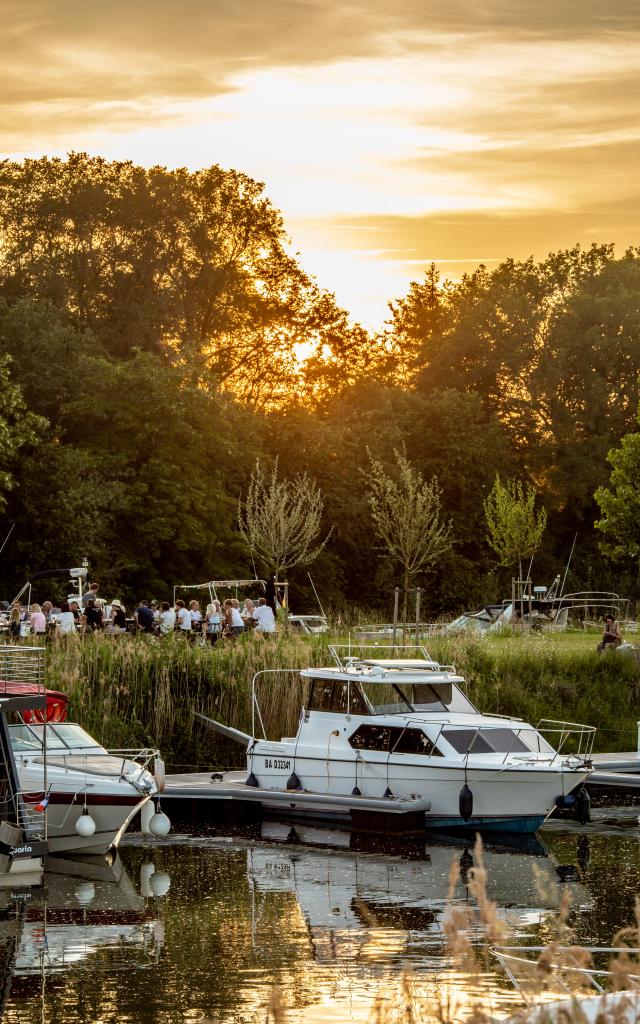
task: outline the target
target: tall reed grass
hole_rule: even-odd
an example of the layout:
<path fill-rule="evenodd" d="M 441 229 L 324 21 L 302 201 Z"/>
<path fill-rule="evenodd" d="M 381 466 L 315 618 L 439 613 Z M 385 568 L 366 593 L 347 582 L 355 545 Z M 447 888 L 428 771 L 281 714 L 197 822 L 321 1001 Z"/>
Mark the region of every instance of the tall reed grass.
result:
<path fill-rule="evenodd" d="M 211 649 L 194 646 L 179 636 L 161 639 L 123 636 L 62 637 L 52 642 L 48 654 L 48 685 L 70 694 L 74 717 L 107 746 L 158 745 L 172 766 L 222 767 L 242 761 L 242 749 L 205 729 L 192 715 L 195 710 L 247 732 L 251 726 L 251 682 L 256 671 L 271 670 L 260 682 L 260 704 L 268 737 L 294 733 L 304 692 L 298 674 L 282 671 L 331 663 L 326 637 L 305 638 L 292 635 L 268 639 L 253 634 Z M 597 750 L 635 750 L 637 721 L 640 716 L 640 679 L 634 659 L 616 655 L 601 657 L 596 652 L 564 651 L 547 643 L 545 637 L 522 636 L 517 644 L 494 645 L 474 637 L 434 638 L 429 645 L 431 655 L 445 664 L 453 663 L 467 681 L 469 697 L 483 711 L 517 716 L 535 724 L 542 718 L 578 721 L 598 726 Z"/>

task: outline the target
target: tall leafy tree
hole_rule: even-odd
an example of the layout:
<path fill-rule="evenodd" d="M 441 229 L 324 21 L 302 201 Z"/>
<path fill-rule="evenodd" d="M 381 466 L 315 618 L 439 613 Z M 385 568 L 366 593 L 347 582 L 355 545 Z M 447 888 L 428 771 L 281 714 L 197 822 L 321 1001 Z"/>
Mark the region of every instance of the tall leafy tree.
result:
<path fill-rule="evenodd" d="M 531 557 L 538 549 L 546 526 L 547 516 L 544 508 L 536 510 L 535 505 L 537 495 L 534 488 L 517 480 L 508 480 L 503 484 L 498 474 L 492 490 L 484 502 L 484 507 L 488 530 L 488 541 L 498 557 L 499 564 L 506 567 L 518 564 L 519 578 L 522 579 L 522 562 L 524 558 Z"/>
<path fill-rule="evenodd" d="M 320 537 L 324 504 L 324 499 L 319 489 L 306 474 L 298 475 L 293 479 L 279 479 L 277 462 L 267 477 L 258 460 L 250 479 L 246 497 L 239 505 L 238 514 L 239 529 L 251 553 L 276 576 L 296 566 L 309 565 L 318 557 L 328 541 L 331 531 L 321 541 Z"/>
<path fill-rule="evenodd" d="M 28 296 L 63 309 L 77 327 L 89 328 L 111 357 L 124 358 L 138 347 L 188 362 L 209 386 L 227 389 L 254 405 L 275 405 L 290 399 L 305 383 L 296 353 L 299 343 L 323 355 L 313 373 L 317 387 L 319 370 L 330 378 L 333 362 L 344 348 L 354 349 L 352 328 L 329 294 L 321 290 L 304 272 L 290 251 L 281 216 L 265 196 L 262 184 L 239 172 L 214 166 L 193 172 L 184 169 L 146 168 L 77 153 L 65 160 L 44 158 L 0 164 L 0 291 L 11 301 Z M 362 331 L 354 339 L 362 352 Z"/>
<path fill-rule="evenodd" d="M 375 530 L 386 553 L 401 566 L 403 574 L 403 623 L 407 623 L 408 592 L 411 581 L 420 573 L 433 566 L 442 555 L 449 550 L 453 543 L 451 524 L 443 519 L 441 505 L 441 492 L 436 477 L 426 482 L 410 463 L 404 451 L 395 450 L 395 475 L 388 474 L 383 464 L 369 453 L 369 469 L 367 473 L 369 507 Z"/>
<path fill-rule="evenodd" d="M 600 507 L 601 517 L 594 525 L 602 534 L 602 544 L 605 551 L 617 559 L 625 557 L 637 558 L 640 553 L 640 433 L 634 431 L 623 438 L 620 447 L 611 451 L 608 456 L 612 469 L 608 487 L 601 487 L 596 491 L 595 498 Z"/>
<path fill-rule="evenodd" d="M 6 495 L 14 485 L 14 469 L 21 451 L 27 446 L 37 445 L 39 433 L 46 427 L 46 421 L 29 411 L 26 406 L 21 389 L 18 384 L 13 382 L 10 375 L 11 361 L 9 355 L 2 355 L 0 359 L 0 511 L 4 510 L 6 503 Z"/>

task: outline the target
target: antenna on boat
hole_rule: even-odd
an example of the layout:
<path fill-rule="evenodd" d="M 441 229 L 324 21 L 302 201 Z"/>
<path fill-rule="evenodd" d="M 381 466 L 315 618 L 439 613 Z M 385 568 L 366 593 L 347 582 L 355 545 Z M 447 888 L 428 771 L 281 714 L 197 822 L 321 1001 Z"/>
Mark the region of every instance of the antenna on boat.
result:
<path fill-rule="evenodd" d="M 13 530 L 15 527 L 15 521 L 11 526 L 9 531 L 1 547 L 0 548 L 0 554 L 1 554 L 9 539 Z"/>
<path fill-rule="evenodd" d="M 562 598 L 565 584 L 570 565 L 578 534 L 576 531 L 573 542 L 572 546 L 565 571 L 560 592 L 560 598 Z"/>
<path fill-rule="evenodd" d="M 316 598 L 320 610 L 323 617 L 326 618 L 326 614 L 325 613 L 317 592 L 315 585 L 311 576 L 310 572 L 308 570 L 308 576 Z"/>

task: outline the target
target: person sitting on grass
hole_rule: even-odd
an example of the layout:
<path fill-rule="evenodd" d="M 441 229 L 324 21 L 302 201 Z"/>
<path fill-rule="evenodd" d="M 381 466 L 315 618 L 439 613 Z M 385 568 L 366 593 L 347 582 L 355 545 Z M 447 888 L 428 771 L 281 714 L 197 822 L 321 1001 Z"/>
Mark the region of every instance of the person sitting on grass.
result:
<path fill-rule="evenodd" d="M 609 648 L 618 648 L 622 642 L 622 637 L 619 623 L 615 621 L 613 615 L 606 615 L 604 630 L 601 642 L 597 646 L 597 651 L 603 651 Z"/>

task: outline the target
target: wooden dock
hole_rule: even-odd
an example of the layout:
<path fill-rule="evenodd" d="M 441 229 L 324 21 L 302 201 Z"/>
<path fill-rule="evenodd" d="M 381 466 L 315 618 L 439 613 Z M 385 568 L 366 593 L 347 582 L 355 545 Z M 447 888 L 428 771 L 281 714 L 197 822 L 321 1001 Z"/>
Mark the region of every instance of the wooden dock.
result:
<path fill-rule="evenodd" d="M 247 770 L 222 773 L 189 773 L 166 776 L 164 791 L 161 795 L 162 808 L 182 818 L 190 817 L 238 814 L 244 818 L 259 819 L 265 814 L 272 816 L 344 822 L 382 832 L 418 832 L 424 830 L 425 815 L 431 808 L 431 802 L 420 798 L 404 799 L 393 797 L 376 798 L 359 795 L 343 796 L 295 790 L 266 789 L 246 785 Z"/>

